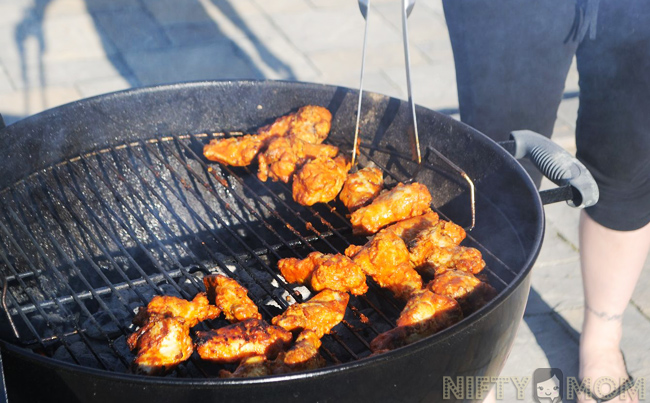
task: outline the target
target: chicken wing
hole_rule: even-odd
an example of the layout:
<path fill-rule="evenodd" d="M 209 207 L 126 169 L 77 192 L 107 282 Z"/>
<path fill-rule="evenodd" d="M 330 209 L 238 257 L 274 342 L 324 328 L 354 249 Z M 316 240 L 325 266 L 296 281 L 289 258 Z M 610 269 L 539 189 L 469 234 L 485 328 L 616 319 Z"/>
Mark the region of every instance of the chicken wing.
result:
<path fill-rule="evenodd" d="M 343 255 L 323 254 L 319 252 L 312 252 L 304 259 L 289 258 L 283 259 L 278 262 L 278 266 L 282 274 L 288 282 L 304 284 L 310 284 L 313 291 L 320 291 L 326 289 L 345 292 L 350 292 L 354 295 L 361 295 L 366 293 L 368 288 L 366 282 L 366 277 L 361 267 L 349 258 Z"/>
<path fill-rule="evenodd" d="M 225 370 L 219 370 L 219 378 L 248 378 L 265 376 L 273 374 L 273 361 L 268 361 L 264 355 L 255 355 L 249 357 L 243 358 L 234 372 L 232 372 Z"/>
<path fill-rule="evenodd" d="M 293 200 L 299 204 L 306 206 L 311 206 L 317 203 L 326 203 L 336 198 L 340 191 L 350 168 L 350 161 L 342 155 L 340 155 L 334 159 L 330 158 L 316 158 L 306 163 L 293 177 Z"/>
<path fill-rule="evenodd" d="M 436 225 L 418 233 L 416 237 L 407 244 L 410 251 L 412 263 L 417 267 L 421 266 L 434 251 L 437 248 L 448 248 L 458 246 L 466 236 L 466 234 L 463 228 L 449 221 L 440 220 Z"/>
<path fill-rule="evenodd" d="M 398 298 L 407 299 L 411 293 L 422 288 L 422 280 L 420 276 L 414 269 L 409 259 L 409 252 L 403 240 L 393 232 L 382 230 L 363 246 L 352 245 L 346 249 L 345 254 L 361 267 L 366 274 L 370 276 L 382 287 L 388 288 Z"/>
<path fill-rule="evenodd" d="M 289 306 L 285 312 L 273 318 L 272 323 L 289 331 L 302 330 L 311 330 L 320 338 L 325 334 L 329 333 L 333 327 L 343 320 L 349 297 L 347 293 L 325 289 L 306 302 Z"/>
<path fill-rule="evenodd" d="M 189 332 L 190 325 L 173 317 L 159 317 L 148 322 L 136 332 L 127 337 L 127 344 L 131 350 L 138 350 L 133 366 L 134 372 L 150 375 L 157 375 L 165 373 L 190 357 L 193 351 L 193 344 Z"/>
<path fill-rule="evenodd" d="M 237 281 L 220 274 L 213 274 L 203 277 L 203 283 L 207 292 L 208 299 L 221 309 L 229 322 L 240 322 L 249 319 L 262 319 L 256 305 L 248 296 L 248 290 L 240 285 Z"/>
<path fill-rule="evenodd" d="M 197 332 L 197 338 L 196 349 L 202 359 L 220 363 L 233 363 L 248 357 L 259 356 L 273 357 L 292 341 L 292 334 L 280 327 L 271 325 L 260 319 L 249 319 L 244 321 L 233 324 L 214 330 Z"/>
<path fill-rule="evenodd" d="M 312 144 L 320 144 L 326 139 L 331 127 L 332 116 L 329 110 L 320 106 L 309 105 L 299 109 L 295 115 L 294 119 L 291 121 L 289 131 L 291 136 Z"/>
<path fill-rule="evenodd" d="M 381 170 L 375 167 L 366 167 L 348 176 L 339 195 L 339 198 L 349 211 L 352 212 L 366 205 L 378 196 L 383 187 L 383 174 Z"/>
<path fill-rule="evenodd" d="M 389 191 L 384 192 L 374 199 L 372 203 L 353 212 L 350 218 L 353 228 L 354 234 L 374 234 L 380 229 L 393 223 L 409 218 L 421 215 L 430 211 L 430 205 L 432 198 L 426 186 L 418 183 L 414 183 L 407 185 L 401 183 Z"/>
<path fill-rule="evenodd" d="M 423 215 L 403 220 L 389 226 L 384 230 L 392 232 L 403 240 L 407 244 L 413 240 L 419 233 L 436 225 L 439 221 L 439 217 L 437 213 L 431 211 Z"/>
<path fill-rule="evenodd" d="M 223 378 L 245 378 L 265 376 L 275 374 L 280 374 L 320 368 L 326 365 L 325 361 L 318 351 L 321 345 L 321 341 L 314 332 L 307 330 L 300 334 L 295 343 L 287 352 L 280 352 L 275 360 L 270 360 L 263 356 L 255 356 L 244 358 L 234 372 L 223 370 L 219 371 L 219 376 Z"/>
<path fill-rule="evenodd" d="M 452 298 L 436 294 L 427 288 L 413 293 L 399 317 L 397 323 L 397 327 L 381 334 L 371 341 L 371 351 L 391 350 L 417 341 L 448 327 L 462 319 L 462 312 L 458 303 Z"/>
<path fill-rule="evenodd" d="M 474 248 L 462 246 L 454 246 L 452 247 L 432 247 L 424 264 L 416 268 L 421 274 L 426 274 L 430 276 L 435 276 L 440 274 L 449 269 L 455 269 L 464 271 L 473 274 L 477 274 L 481 272 L 486 264 L 480 251 Z"/>
<path fill-rule="evenodd" d="M 298 337 L 294 345 L 286 353 L 282 353 L 278 358 L 282 360 L 283 365 L 289 370 L 281 370 L 284 372 L 291 372 L 301 370 L 306 370 L 319 368 L 325 366 L 325 361 L 318 351 L 322 343 L 317 333 L 310 330 L 304 330 Z M 276 372 L 280 372 L 280 369 L 276 369 Z"/>
<path fill-rule="evenodd" d="M 245 166 L 250 165 L 257 155 L 264 143 L 258 136 L 252 135 L 244 135 L 244 136 L 221 139 L 212 139 L 209 144 L 205 145 L 203 151 L 204 156 L 209 160 L 232 166 Z"/>
<path fill-rule="evenodd" d="M 325 254 L 316 251 L 309 254 L 305 259 L 289 258 L 282 259 L 278 261 L 278 268 L 285 279 L 290 283 L 308 284 L 311 280 L 312 273 L 323 259 L 325 259 Z"/>
<path fill-rule="evenodd" d="M 287 184 L 291 177 L 298 167 L 306 161 L 310 159 L 322 157 L 323 158 L 334 157 L 338 152 L 338 148 L 332 145 L 318 144 L 311 144 L 290 135 L 291 136 L 276 138 L 271 140 L 266 150 L 258 155 L 258 161 L 259 165 L 258 178 L 265 182 L 269 177 L 274 181 L 281 181 Z"/>
<path fill-rule="evenodd" d="M 259 129 L 257 134 L 217 139 L 213 139 L 203 148 L 204 156 L 210 160 L 233 166 L 245 166 L 250 165 L 258 154 L 277 138 L 288 136 L 308 143 L 319 144 L 326 138 L 331 126 L 331 113 L 324 107 L 308 105 L 293 113 L 280 117 L 273 123 Z M 323 151 L 309 147 L 306 155 L 315 154 L 321 155 Z M 327 153 L 331 154 L 333 146 L 326 146 Z M 336 155 L 337 151 L 331 156 Z"/>
<path fill-rule="evenodd" d="M 483 282 L 470 273 L 459 270 L 448 270 L 436 277 L 426 285 L 428 289 L 437 294 L 453 298 L 458 302 L 464 314 L 468 315 L 483 306 L 496 295 L 496 290 L 486 282 Z"/>
<path fill-rule="evenodd" d="M 152 319 L 165 318 L 174 318 L 185 323 L 191 328 L 200 322 L 205 320 L 217 318 L 220 314 L 221 310 L 217 307 L 209 304 L 208 298 L 205 293 L 198 293 L 192 301 L 188 301 L 174 296 L 154 296 L 147 306 L 140 309 L 133 320 L 134 325 L 143 326 Z"/>

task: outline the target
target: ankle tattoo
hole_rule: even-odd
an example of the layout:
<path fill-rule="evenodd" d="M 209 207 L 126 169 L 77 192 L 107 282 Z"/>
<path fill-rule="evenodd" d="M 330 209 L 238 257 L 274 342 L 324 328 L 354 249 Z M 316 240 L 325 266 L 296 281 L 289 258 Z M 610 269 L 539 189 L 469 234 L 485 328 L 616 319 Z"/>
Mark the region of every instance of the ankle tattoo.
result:
<path fill-rule="evenodd" d="M 608 321 L 622 321 L 623 317 L 623 314 L 611 314 L 607 312 L 597 311 L 590 307 L 589 305 L 585 304 L 585 309 L 593 314 L 599 318 Z"/>

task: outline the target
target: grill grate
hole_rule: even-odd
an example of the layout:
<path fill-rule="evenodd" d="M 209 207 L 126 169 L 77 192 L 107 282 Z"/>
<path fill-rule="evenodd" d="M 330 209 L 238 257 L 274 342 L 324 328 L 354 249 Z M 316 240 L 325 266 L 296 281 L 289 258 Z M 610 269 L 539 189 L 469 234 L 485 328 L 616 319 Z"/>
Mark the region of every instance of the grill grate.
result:
<path fill-rule="evenodd" d="M 340 253 L 351 243 L 362 244 L 366 239 L 353 237 L 350 224 L 338 203 L 305 207 L 292 202 L 290 185 L 260 181 L 252 170 L 205 163 L 200 152 L 208 134 L 151 139 L 97 150 L 35 173 L 0 193 L 0 267 L 5 278 L 3 301 L 19 335 L 16 343 L 53 358 L 110 371 L 127 372 L 133 357 L 124 339 L 133 331 L 131 323 L 136 306 L 144 305 L 156 294 L 175 295 L 189 299 L 203 289 L 201 276 L 215 272 L 226 274 L 246 286 L 267 321 L 293 303 L 305 301 L 311 293 L 304 287 L 287 284 L 276 269 L 276 261 L 285 257 L 303 258 L 312 251 Z M 352 297 L 344 322 L 323 340 L 322 352 L 329 363 L 343 363 L 370 355 L 369 340 L 392 327 L 403 305 L 369 279 L 370 291 L 364 296 Z M 517 274 L 469 235 L 467 243 L 480 249 L 488 263 L 490 281 L 500 292 Z M 376 157 L 380 151 L 362 147 L 359 164 L 374 163 L 386 173 L 387 183 L 409 180 L 395 165 L 409 165 L 408 157 L 386 164 Z M 189 362 L 179 366 L 171 376 L 186 377 L 211 377 L 223 366 L 200 361 L 195 354 Z M 222 319 L 198 325 L 204 328 L 215 328 L 226 324 Z M 434 171 L 433 166 L 426 161 L 422 169 Z M 11 328 L 0 329 L 8 340 Z"/>

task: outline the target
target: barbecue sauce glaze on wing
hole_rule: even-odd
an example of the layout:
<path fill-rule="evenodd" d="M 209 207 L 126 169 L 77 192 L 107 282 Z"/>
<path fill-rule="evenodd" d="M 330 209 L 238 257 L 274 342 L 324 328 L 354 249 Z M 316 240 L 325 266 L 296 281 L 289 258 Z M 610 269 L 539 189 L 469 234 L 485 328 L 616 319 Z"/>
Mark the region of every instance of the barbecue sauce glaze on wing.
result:
<path fill-rule="evenodd" d="M 389 191 L 383 192 L 368 205 L 353 212 L 350 218 L 353 228 L 354 233 L 358 235 L 365 235 L 374 234 L 382 228 L 399 221 L 413 217 L 419 216 L 430 211 L 430 206 L 432 198 L 426 186 L 419 183 L 414 183 L 407 185 L 401 183 Z"/>

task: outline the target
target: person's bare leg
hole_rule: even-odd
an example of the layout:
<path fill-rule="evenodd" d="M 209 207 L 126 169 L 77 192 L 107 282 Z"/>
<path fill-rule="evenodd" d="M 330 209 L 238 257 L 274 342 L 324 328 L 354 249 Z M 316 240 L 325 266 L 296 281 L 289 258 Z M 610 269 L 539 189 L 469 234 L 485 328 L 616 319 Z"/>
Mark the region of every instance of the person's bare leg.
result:
<path fill-rule="evenodd" d="M 650 224 L 638 230 L 622 232 L 612 230 L 602 226 L 589 217 L 586 213 L 582 211 L 580 219 L 580 252 L 585 302 L 584 321 L 580 344 L 580 379 L 590 378 L 592 386 L 598 378 L 605 376 L 613 377 L 618 385 L 620 379 L 627 379 L 627 374 L 619 346 L 622 335 L 622 321 L 623 313 L 630 300 L 650 249 Z M 626 402 L 635 402 L 627 397 Z M 612 402 L 623 401 L 615 398 Z"/>

